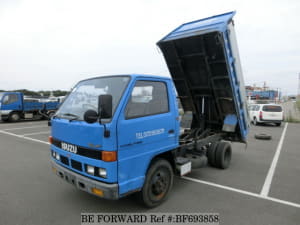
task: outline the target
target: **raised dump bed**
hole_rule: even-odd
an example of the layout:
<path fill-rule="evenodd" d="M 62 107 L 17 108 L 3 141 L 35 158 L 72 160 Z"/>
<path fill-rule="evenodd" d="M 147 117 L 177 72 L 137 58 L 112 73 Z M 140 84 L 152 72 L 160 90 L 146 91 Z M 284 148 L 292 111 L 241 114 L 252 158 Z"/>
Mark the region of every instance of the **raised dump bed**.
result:
<path fill-rule="evenodd" d="M 167 65 L 177 90 L 178 96 L 185 112 L 190 111 L 194 114 L 191 128 L 201 128 L 203 131 L 209 129 L 218 132 L 225 132 L 229 133 L 228 138 L 233 141 L 238 141 L 245 142 L 249 125 L 244 84 L 234 29 L 234 24 L 232 18 L 236 12 L 231 12 L 203 19 L 181 25 L 157 43 L 163 53 Z"/>

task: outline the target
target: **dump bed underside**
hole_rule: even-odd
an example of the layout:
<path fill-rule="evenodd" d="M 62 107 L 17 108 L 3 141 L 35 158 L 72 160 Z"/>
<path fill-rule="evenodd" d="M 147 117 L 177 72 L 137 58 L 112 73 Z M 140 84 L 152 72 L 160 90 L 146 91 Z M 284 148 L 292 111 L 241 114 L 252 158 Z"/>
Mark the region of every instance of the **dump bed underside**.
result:
<path fill-rule="evenodd" d="M 201 120 L 205 120 L 205 128 L 210 127 L 221 131 L 225 116 L 229 114 L 236 114 L 234 104 L 230 82 L 226 58 L 224 52 L 224 47 L 222 33 L 218 32 L 210 32 L 210 33 L 183 38 L 175 40 L 163 41 L 158 43 L 163 53 L 178 93 L 179 98 L 183 107 L 184 111 L 192 111 L 194 115 L 193 126 L 200 126 Z"/>

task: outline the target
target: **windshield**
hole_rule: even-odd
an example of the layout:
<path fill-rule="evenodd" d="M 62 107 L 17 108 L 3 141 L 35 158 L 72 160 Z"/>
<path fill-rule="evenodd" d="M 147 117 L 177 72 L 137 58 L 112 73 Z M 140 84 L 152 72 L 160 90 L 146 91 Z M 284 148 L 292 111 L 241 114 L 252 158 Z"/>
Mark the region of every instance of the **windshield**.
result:
<path fill-rule="evenodd" d="M 262 110 L 266 112 L 282 112 L 282 110 L 281 106 L 271 105 L 264 105 Z"/>
<path fill-rule="evenodd" d="M 0 103 L 2 99 L 2 98 L 4 94 L 5 93 L 1 93 L 0 91 Z"/>
<path fill-rule="evenodd" d="M 113 115 L 117 107 L 121 97 L 130 79 L 128 76 L 116 76 L 112 77 L 103 77 L 86 80 L 79 82 L 73 89 L 69 95 L 62 104 L 56 114 L 57 117 L 60 117 L 75 120 L 83 120 L 83 116 L 86 111 L 90 109 L 98 111 L 98 99 L 99 95 L 107 94 L 112 95 L 113 106 L 112 110 Z"/>

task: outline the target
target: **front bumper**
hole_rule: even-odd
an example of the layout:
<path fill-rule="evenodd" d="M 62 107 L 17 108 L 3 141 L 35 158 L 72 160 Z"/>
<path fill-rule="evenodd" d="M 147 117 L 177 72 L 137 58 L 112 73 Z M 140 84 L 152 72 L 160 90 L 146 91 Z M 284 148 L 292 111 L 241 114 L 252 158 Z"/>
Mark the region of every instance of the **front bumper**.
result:
<path fill-rule="evenodd" d="M 282 120 L 270 120 L 260 119 L 261 120 L 258 122 L 264 123 L 280 123 L 284 121 Z"/>
<path fill-rule="evenodd" d="M 3 120 L 7 120 L 9 116 L 9 113 L 13 110 L 0 110 L 0 121 Z"/>
<path fill-rule="evenodd" d="M 51 161 L 52 167 L 52 169 L 55 174 L 69 183 L 75 186 L 79 189 L 102 198 L 108 199 L 115 200 L 119 198 L 118 188 L 118 184 L 109 184 L 93 180 L 73 172 Z M 103 196 L 101 196 L 97 195 L 92 192 L 93 187 L 103 191 Z"/>

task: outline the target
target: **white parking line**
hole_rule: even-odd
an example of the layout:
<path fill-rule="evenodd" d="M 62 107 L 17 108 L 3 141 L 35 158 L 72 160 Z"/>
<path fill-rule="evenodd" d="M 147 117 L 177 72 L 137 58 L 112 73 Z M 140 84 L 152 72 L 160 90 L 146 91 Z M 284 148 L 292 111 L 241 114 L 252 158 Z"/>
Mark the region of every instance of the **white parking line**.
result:
<path fill-rule="evenodd" d="M 203 184 L 211 186 L 230 191 L 235 192 L 246 195 L 266 200 L 271 201 L 290 206 L 298 208 L 300 208 L 300 204 L 279 199 L 270 197 L 255 193 L 239 189 L 210 182 L 197 179 L 189 177 L 183 176 L 182 179 L 188 180 L 194 182 Z M 0 134 L 1 133 L 9 135 L 28 140 L 45 144 L 50 145 L 50 143 L 36 139 L 30 138 L 23 135 L 18 135 L 13 133 L 7 132 L 3 130 L 0 130 Z M 285 133 L 287 125 L 286 123 L 284 130 L 285 128 L 284 133 Z M 283 137 L 282 139 L 281 137 L 282 141 L 279 142 L 283 142 Z M 282 137 L 284 136 L 283 134 Z"/>
<path fill-rule="evenodd" d="M 0 134 L 1 133 L 9 135 L 16 137 L 17 137 L 28 140 L 41 143 L 49 145 L 50 143 L 36 139 L 31 138 L 29 137 L 25 137 L 25 136 L 12 133 L 2 130 L 0 130 Z"/>
<path fill-rule="evenodd" d="M 45 124 L 44 126 L 37 126 L 23 127 L 13 128 L 5 129 L 2 130 L 6 131 L 17 130 L 24 129 L 35 128 L 39 128 L 43 127 L 46 128 Z"/>
<path fill-rule="evenodd" d="M 189 177 L 183 176 L 185 177 L 180 177 L 183 179 L 199 183 L 208 185 L 219 188 L 235 192 L 250 196 L 266 200 L 275 202 L 286 205 L 298 208 L 300 208 L 300 204 L 299 204 L 292 202 L 286 201 L 279 199 L 266 196 L 263 196 L 259 194 L 238 189 L 227 186 L 222 185 L 214 183 L 201 180 Z"/>
<path fill-rule="evenodd" d="M 272 163 L 270 167 L 266 178 L 262 189 L 260 195 L 266 197 L 268 196 L 270 189 L 272 181 L 276 167 L 280 154 L 285 136 L 288 124 L 289 123 L 286 123 L 284 128 L 279 142 L 277 147 L 276 152 L 273 159 Z"/>
<path fill-rule="evenodd" d="M 28 133 L 22 135 L 24 136 L 28 136 L 42 134 L 50 134 L 50 131 L 44 131 L 46 132 L 42 132 Z"/>
<path fill-rule="evenodd" d="M 11 127 L 15 127 L 21 125 L 36 125 L 47 124 L 47 121 L 45 124 L 45 121 L 37 121 L 27 122 L 27 121 L 23 123 L 19 122 L 21 123 L 16 122 L 18 123 L 11 123 L 1 122 L 0 120 L 0 126 L 3 126 L 8 128 Z"/>

